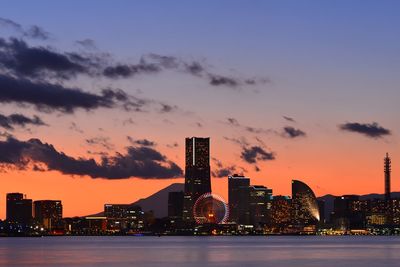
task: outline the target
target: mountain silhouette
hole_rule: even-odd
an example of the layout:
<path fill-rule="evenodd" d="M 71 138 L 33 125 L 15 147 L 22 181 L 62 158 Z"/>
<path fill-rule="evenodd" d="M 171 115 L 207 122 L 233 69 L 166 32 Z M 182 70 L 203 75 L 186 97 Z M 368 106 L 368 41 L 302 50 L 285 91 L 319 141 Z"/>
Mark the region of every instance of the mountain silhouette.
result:
<path fill-rule="evenodd" d="M 168 193 L 171 192 L 184 191 L 184 184 L 182 183 L 174 183 L 159 191 L 153 194 L 146 198 L 143 198 L 131 204 L 133 205 L 137 205 L 141 207 L 143 211 L 147 212 L 152 211 L 155 217 L 158 218 L 162 218 L 168 216 Z"/>
<path fill-rule="evenodd" d="M 129 204 L 133 205 L 137 205 L 141 207 L 143 211 L 148 212 L 152 212 L 156 218 L 162 218 L 168 216 L 168 193 L 171 192 L 184 191 L 184 183 L 174 183 L 170 185 L 153 194 L 146 198 L 139 199 L 139 200 Z M 88 216 L 104 216 L 104 211 L 97 213 Z"/>

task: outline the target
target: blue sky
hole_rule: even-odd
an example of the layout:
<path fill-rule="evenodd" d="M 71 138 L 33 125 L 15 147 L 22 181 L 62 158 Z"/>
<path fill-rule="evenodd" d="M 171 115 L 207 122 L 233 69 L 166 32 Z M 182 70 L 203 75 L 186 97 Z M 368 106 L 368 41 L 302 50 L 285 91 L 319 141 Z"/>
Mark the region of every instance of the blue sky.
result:
<path fill-rule="evenodd" d="M 381 172 L 382 158 L 388 150 L 395 160 L 400 157 L 398 146 L 400 83 L 400 1 L 339 0 L 215 1 L 14 1 L 0 1 L 0 18 L 9 19 L 26 27 L 36 24 L 51 34 L 48 40 L 24 39 L 29 45 L 47 47 L 56 52 L 108 53 L 112 64 L 136 64 L 142 56 L 152 53 L 176 57 L 185 62 L 198 61 L 210 72 L 243 80 L 250 78 L 269 81 L 236 88 L 210 86 L 204 79 L 186 73 L 181 70 L 170 70 L 152 75 L 140 75 L 127 79 L 110 79 L 98 76 L 94 78 L 81 75 L 74 79 L 56 82 L 98 94 L 102 88 L 119 88 L 131 95 L 151 100 L 153 104 L 166 103 L 179 108 L 175 113 L 162 114 L 152 111 L 138 114 L 115 110 L 78 111 L 72 114 L 45 114 L 32 107 L 26 108 L 11 104 L 2 104 L 0 112 L 4 114 L 21 113 L 40 116 L 50 127 L 35 128 L 30 131 L 14 131 L 13 135 L 23 140 L 35 137 L 53 144 L 57 149 L 75 157 L 89 157 L 86 139 L 96 137 L 106 138 L 115 145 L 111 153 L 124 151 L 127 135 L 150 139 L 159 144 L 157 148 L 183 168 L 183 137 L 195 135 L 212 136 L 213 154 L 227 166 L 245 167 L 255 183 L 271 186 L 276 192 L 287 193 L 292 177 L 304 178 L 312 187 L 318 185 L 317 194 L 330 193 L 367 193 L 381 190 Z M 276 161 L 258 162 L 261 172 L 256 172 L 253 165 L 242 161 L 241 154 L 242 147 L 223 138 L 246 138 L 249 147 L 258 145 L 277 154 Z M 376 138 L 357 132 L 341 131 L 338 126 L 350 122 L 366 125 L 376 122 L 391 133 Z M 290 139 L 282 137 L 281 131 L 287 125 L 306 132 L 306 136 Z M 101 187 L 100 192 L 109 197 L 102 181 L 86 177 L 75 181 L 76 189 L 84 183 Z M 31 183 L 18 171 L 19 182 L 9 184 L 3 190 L 21 191 L 18 186 Z M 89 38 L 93 40 L 97 48 L 93 50 L 85 50 L 75 42 Z M 158 181 L 145 192 L 135 191 L 138 198 L 167 184 Z M 21 37 L 11 30 L 3 27 L 0 31 L 0 38 Z M 339 186 L 351 180 L 354 184 L 367 181 L 365 187 Z M 131 200 L 131 194 L 127 192 L 114 200 L 121 202 Z M 224 195 L 225 184 L 218 179 L 214 185 Z M 82 129 L 82 133 L 70 131 L 72 122 Z M 227 124 L 227 117 L 238 120 L 238 125 Z M 165 148 L 173 142 L 181 143 L 180 148 Z M 128 119 L 134 120 L 135 124 L 128 127 L 122 123 Z M 58 174 L 63 181 L 69 184 L 70 176 Z M 294 117 L 296 123 L 285 121 L 282 116 Z M 106 200 L 99 197 L 98 203 L 88 206 L 86 211 Z M 247 131 L 246 126 L 262 130 L 257 133 Z M 115 182 L 125 189 L 128 182 Z M 139 179 L 132 178 L 134 184 L 144 183 Z M 75 191 L 64 199 L 74 199 Z M 31 185 L 27 190 L 35 192 L 35 185 Z M 203 127 L 197 127 L 199 121 Z"/>

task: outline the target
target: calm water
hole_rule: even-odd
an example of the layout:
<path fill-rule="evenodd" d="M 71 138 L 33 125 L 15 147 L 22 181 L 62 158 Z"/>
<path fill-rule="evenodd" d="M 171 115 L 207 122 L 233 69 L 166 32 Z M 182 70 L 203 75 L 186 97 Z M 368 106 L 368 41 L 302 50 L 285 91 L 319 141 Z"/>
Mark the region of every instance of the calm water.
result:
<path fill-rule="evenodd" d="M 138 266 L 165 267 L 188 266 L 230 266 L 234 267 L 265 266 L 271 266 L 278 267 L 283 266 L 310 267 L 314 266 L 333 267 L 344 266 L 348 267 L 383 266 L 400 266 L 400 237 L 45 237 L 43 238 L 0 238 L 0 266 L 36 266 L 40 265 L 51 266 Z"/>

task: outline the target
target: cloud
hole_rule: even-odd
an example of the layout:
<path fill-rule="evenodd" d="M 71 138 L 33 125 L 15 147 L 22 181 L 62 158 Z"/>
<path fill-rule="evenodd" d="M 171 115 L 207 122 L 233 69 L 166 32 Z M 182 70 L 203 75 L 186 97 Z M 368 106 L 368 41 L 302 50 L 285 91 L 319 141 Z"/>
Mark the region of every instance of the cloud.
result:
<path fill-rule="evenodd" d="M 182 64 L 178 58 L 171 56 L 160 55 L 152 53 L 144 57 L 153 62 L 153 64 L 157 64 L 160 67 L 167 69 L 179 68 L 180 64 Z"/>
<path fill-rule="evenodd" d="M 287 126 L 283 128 L 283 134 L 278 131 L 271 129 L 259 128 L 240 124 L 237 119 L 233 118 L 227 118 L 227 124 L 232 126 L 235 127 L 240 128 L 250 133 L 255 134 L 267 134 L 265 135 L 272 134 L 279 135 L 283 137 L 292 138 L 300 137 L 302 136 L 306 136 L 306 133 L 303 131 L 290 126 Z M 258 136 L 254 138 L 258 139 Z"/>
<path fill-rule="evenodd" d="M 8 137 L 6 138 L 11 137 L 13 136 L 9 133 L 7 132 L 6 132 L 0 132 L 0 137 Z"/>
<path fill-rule="evenodd" d="M 233 118 L 227 118 L 228 123 L 234 126 L 240 126 L 240 125 L 237 119 Z"/>
<path fill-rule="evenodd" d="M 303 131 L 290 126 L 287 126 L 283 128 L 283 136 L 290 138 L 305 137 L 306 135 L 307 134 Z"/>
<path fill-rule="evenodd" d="M 269 129 L 259 128 L 243 125 L 239 123 L 237 119 L 233 118 L 227 118 L 227 123 L 232 126 L 235 127 L 241 128 L 246 131 L 250 133 L 257 134 L 267 134 L 276 133 L 276 131 Z"/>
<path fill-rule="evenodd" d="M 106 150 L 110 150 L 114 149 L 114 145 L 110 142 L 110 138 L 106 137 L 103 137 L 99 136 L 101 137 L 96 137 L 88 139 L 86 139 L 86 143 L 91 146 L 100 146 L 106 149 Z"/>
<path fill-rule="evenodd" d="M 175 111 L 179 109 L 178 106 L 174 105 L 164 104 L 166 103 L 160 103 L 161 107 L 160 112 L 163 113 L 169 113 Z"/>
<path fill-rule="evenodd" d="M 129 118 L 127 119 L 122 122 L 123 126 L 130 125 L 131 125 L 135 124 L 135 121 L 131 118 Z"/>
<path fill-rule="evenodd" d="M 139 98 L 135 96 L 129 95 L 124 91 L 121 89 L 117 89 L 107 88 L 102 90 L 102 96 L 106 99 L 110 99 L 114 101 L 114 104 L 118 103 L 127 111 L 143 112 L 144 107 L 149 105 L 153 102 L 155 102 L 155 101 L 142 98 Z"/>
<path fill-rule="evenodd" d="M 121 64 L 121 63 L 106 67 L 103 72 L 103 75 L 109 78 L 115 79 L 120 78 L 127 78 L 135 76 L 142 74 L 155 74 L 167 69 L 174 69 L 178 70 L 182 64 L 179 59 L 175 57 L 159 55 L 155 54 L 149 54 L 141 57 L 138 63 L 134 64 Z"/>
<path fill-rule="evenodd" d="M 255 140 L 260 144 L 263 146 L 266 146 L 265 142 L 260 138 L 256 136 L 255 135 Z"/>
<path fill-rule="evenodd" d="M 6 39 L 0 38 L 0 66 L 13 74 L 25 77 L 46 79 L 53 78 L 69 79 L 74 78 L 79 74 L 83 74 L 93 77 L 103 76 L 112 79 L 128 78 L 143 74 L 155 74 L 165 70 L 174 70 L 182 73 L 186 73 L 196 77 L 206 79 L 210 85 L 216 87 L 223 86 L 231 88 L 238 88 L 243 85 L 252 86 L 270 81 L 267 79 L 250 78 L 245 79 L 218 74 L 214 73 L 209 66 L 206 66 L 197 61 L 189 61 L 171 56 L 160 55 L 152 53 L 143 55 L 137 64 L 116 62 L 111 64 L 109 54 L 78 53 L 74 52 L 67 53 L 65 52 L 58 52 L 52 48 L 39 46 L 35 47 L 30 46 L 23 40 L 15 38 Z M 23 35 L 38 39 L 43 39 L 47 38 L 48 34 L 38 26 L 32 26 L 28 31 L 24 31 Z M 89 38 L 75 42 L 88 49 L 95 49 L 95 42 Z M 22 29 L 20 25 L 14 22 L 4 19 L 0 21 L 0 25 L 6 25 L 15 29 Z"/>
<path fill-rule="evenodd" d="M 212 158 L 212 160 L 216 166 L 214 171 L 211 173 L 213 177 L 218 178 L 225 178 L 230 175 L 237 173 L 237 169 L 235 165 L 224 166 L 224 164 L 219 160 L 215 158 Z"/>
<path fill-rule="evenodd" d="M 261 78 L 241 79 L 237 77 L 232 77 L 226 76 L 210 73 L 208 73 L 209 84 L 213 86 L 224 86 L 229 87 L 235 89 L 243 85 L 252 86 L 254 86 L 260 84 L 271 83 L 271 79 Z"/>
<path fill-rule="evenodd" d="M 189 74 L 196 77 L 206 79 L 211 86 L 223 86 L 232 88 L 236 88 L 243 85 L 248 85 L 252 86 L 260 83 L 264 83 L 268 79 L 242 79 L 235 77 L 230 77 L 214 73 L 207 67 L 196 61 L 188 62 L 177 57 L 152 54 L 148 54 L 141 57 L 138 63 L 134 64 L 128 63 L 115 63 L 111 64 L 107 54 L 99 54 L 77 53 L 76 52 L 66 53 L 58 52 L 48 47 L 33 47 L 28 45 L 25 41 L 14 38 L 7 39 L 0 38 L 0 65 L 6 70 L 17 76 L 28 77 L 36 79 L 42 79 L 55 78 L 68 79 L 75 78 L 78 74 L 82 74 L 94 77 L 103 76 L 112 79 L 128 78 L 143 74 L 155 74 L 165 70 L 173 70 Z M 45 32 L 35 25 L 26 34 L 36 38 L 45 38 Z M 76 43 L 86 48 L 93 49 L 95 48 L 94 40 L 89 39 L 85 39 L 77 42 Z M 3 19 L 3 24 L 12 25 L 11 22 L 7 22 Z"/>
<path fill-rule="evenodd" d="M 28 37 L 34 39 L 46 40 L 50 38 L 50 34 L 42 28 L 38 26 L 34 25 L 33 25 L 22 34 L 26 37 Z"/>
<path fill-rule="evenodd" d="M 174 148 L 179 147 L 179 144 L 177 142 L 173 142 L 175 143 L 165 145 L 169 148 Z"/>
<path fill-rule="evenodd" d="M 124 65 L 126 64 L 118 64 L 114 66 L 110 66 L 105 68 L 103 72 L 103 75 L 109 78 L 126 78 L 141 74 L 146 74 L 157 73 L 161 71 L 161 67 L 155 63 L 151 63 L 147 62 L 143 57 L 138 64 Z"/>
<path fill-rule="evenodd" d="M 71 122 L 69 128 L 71 130 L 82 134 L 83 133 L 85 132 L 74 122 Z"/>
<path fill-rule="evenodd" d="M 227 166 L 222 168 L 218 168 L 218 169 L 212 172 L 212 176 L 216 178 L 226 178 L 226 177 L 235 173 L 236 173 L 236 167 L 233 165 L 229 166 Z"/>
<path fill-rule="evenodd" d="M 6 103 L 29 104 L 35 106 L 38 110 L 46 112 L 59 111 L 66 113 L 71 113 L 79 108 L 87 110 L 91 110 L 99 108 L 111 108 L 117 106 L 118 103 L 122 104 L 126 109 L 139 108 L 147 103 L 139 99 L 129 97 L 126 93 L 121 90 L 103 89 L 100 95 L 82 91 L 76 88 L 68 88 L 58 84 L 53 84 L 45 82 L 35 82 L 25 79 L 19 79 L 0 74 L 0 103 Z"/>
<path fill-rule="evenodd" d="M 275 131 L 270 129 L 258 128 L 248 126 L 244 126 L 244 129 L 249 132 L 251 133 L 260 134 L 266 134 L 275 133 Z"/>
<path fill-rule="evenodd" d="M 86 49 L 90 49 L 93 50 L 97 48 L 96 45 L 95 41 L 91 39 L 87 39 L 89 38 L 81 40 L 76 41 L 76 45 L 77 44 L 81 46 Z"/>
<path fill-rule="evenodd" d="M 117 64 L 113 66 L 109 66 L 104 69 L 103 74 L 105 76 L 112 79 L 121 78 L 127 78 L 142 74 L 153 74 L 158 73 L 164 70 L 173 70 L 189 74 L 196 77 L 206 79 L 211 86 L 222 86 L 234 88 L 244 85 L 255 85 L 269 81 L 268 79 L 241 79 L 233 77 L 230 77 L 214 73 L 207 66 L 196 61 L 189 62 L 179 58 L 171 56 L 160 55 L 152 53 L 142 56 L 138 64 Z"/>
<path fill-rule="evenodd" d="M 140 139 L 136 140 L 133 138 L 129 136 L 127 136 L 128 141 L 132 144 L 135 145 L 147 146 L 151 147 L 156 145 L 156 143 L 152 141 L 145 139 Z"/>
<path fill-rule="evenodd" d="M 296 120 L 294 118 L 286 116 L 283 116 L 283 118 L 287 121 L 292 122 L 296 122 Z"/>
<path fill-rule="evenodd" d="M 249 147 L 243 147 L 243 149 L 241 153 L 241 158 L 248 163 L 253 164 L 257 163 L 259 161 L 266 161 L 275 160 L 276 158 L 274 153 L 265 151 L 262 147 L 258 146 L 253 146 Z"/>
<path fill-rule="evenodd" d="M 88 57 L 75 53 L 60 53 L 52 50 L 46 47 L 30 47 L 25 41 L 12 38 L 8 41 L 4 39 L 0 38 L 0 66 L 18 76 L 34 78 L 48 78 L 55 77 L 65 79 L 69 79 L 76 76 L 78 74 L 90 74 L 92 68 L 97 68 L 100 63 L 92 57 Z"/>
<path fill-rule="evenodd" d="M 201 64 L 198 62 L 194 62 L 196 61 L 188 63 L 185 62 L 184 65 L 184 70 L 188 73 L 195 76 L 201 76 L 205 71 L 205 67 Z"/>
<path fill-rule="evenodd" d="M 9 19 L 3 18 L 0 17 L 0 26 L 5 27 L 9 27 L 14 29 L 15 30 L 22 30 L 22 26 L 19 24 Z"/>
<path fill-rule="evenodd" d="M 224 136 L 223 138 L 228 141 L 233 142 L 231 143 L 237 144 L 241 146 L 248 146 L 249 144 L 246 139 L 245 137 L 236 138 L 232 138 Z"/>
<path fill-rule="evenodd" d="M 0 141 L 0 162 L 3 168 L 11 167 L 15 167 L 21 170 L 32 169 L 34 165 L 39 166 L 43 169 L 50 171 L 52 170 L 61 172 L 62 174 L 83 176 L 86 175 L 92 178 L 117 179 L 139 178 L 144 179 L 166 179 L 180 177 L 183 175 L 182 169 L 176 164 L 154 149 L 149 147 L 139 146 L 127 146 L 125 154 L 117 153 L 113 156 L 102 156 L 100 164 L 93 159 L 74 158 L 56 150 L 52 145 L 45 143 L 38 139 L 31 139 L 27 141 L 20 141 L 11 137 L 4 141 Z"/>
<path fill-rule="evenodd" d="M 21 25 L 9 19 L 3 18 L 0 17 L 0 27 L 6 27 L 10 28 L 25 37 L 31 38 L 34 39 L 45 40 L 49 39 L 50 35 L 50 34 L 40 27 L 35 25 L 32 26 L 26 29 Z"/>
<path fill-rule="evenodd" d="M 354 122 L 352 123 L 346 123 L 339 125 L 339 128 L 344 131 L 347 131 L 362 134 L 370 138 L 374 138 L 376 139 L 381 138 L 387 135 L 391 135 L 391 131 L 379 125 L 378 123 L 374 122 L 370 124 L 366 123 L 367 124 Z"/>
<path fill-rule="evenodd" d="M 222 85 L 230 87 L 236 87 L 240 84 L 239 83 L 236 79 L 219 75 L 211 74 L 208 75 L 210 85 L 215 86 L 220 86 Z"/>
<path fill-rule="evenodd" d="M 143 111 L 142 108 L 151 103 L 155 103 L 161 106 L 160 112 L 166 113 L 178 110 L 177 106 L 167 104 L 152 100 L 141 99 L 133 96 L 128 96 L 123 90 L 107 88 L 102 90 L 101 95 L 87 93 L 75 88 L 67 88 L 60 84 L 55 84 L 47 81 L 55 77 L 63 79 L 70 79 L 78 74 L 97 75 L 105 63 L 100 57 L 94 56 L 86 56 L 75 53 L 59 53 L 43 47 L 30 47 L 23 41 L 12 38 L 8 41 L 0 38 L 0 102 L 11 102 L 32 104 L 42 110 L 46 109 L 51 111 L 56 109 L 65 112 L 72 112 L 76 108 L 83 108 L 88 110 L 100 107 L 114 107 L 117 102 L 127 111 Z M 143 63 L 141 67 L 136 67 L 141 71 L 152 71 L 152 64 Z"/>
<path fill-rule="evenodd" d="M 12 114 L 8 116 L 7 116 L 0 114 L 0 127 L 2 127 L 8 130 L 13 130 L 15 126 L 24 127 L 27 125 L 43 126 L 46 125 L 37 115 L 32 118 L 27 117 L 21 114 Z"/>

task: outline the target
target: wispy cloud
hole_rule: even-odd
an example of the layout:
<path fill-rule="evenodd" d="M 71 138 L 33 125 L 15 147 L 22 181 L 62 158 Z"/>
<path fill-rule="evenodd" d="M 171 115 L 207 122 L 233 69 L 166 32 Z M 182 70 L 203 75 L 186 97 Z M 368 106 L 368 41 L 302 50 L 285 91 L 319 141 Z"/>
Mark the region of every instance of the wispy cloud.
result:
<path fill-rule="evenodd" d="M 76 45 L 77 44 L 81 46 L 86 49 L 92 50 L 97 49 L 97 47 L 95 41 L 91 39 L 88 38 L 86 39 L 76 41 Z"/>
<path fill-rule="evenodd" d="M 269 134 L 274 133 L 276 134 L 277 132 L 271 129 L 268 129 L 255 127 L 243 125 L 236 119 L 231 117 L 229 119 L 228 117 L 226 123 L 231 126 L 240 128 L 250 133 L 257 134 Z"/>
<path fill-rule="evenodd" d="M 216 158 L 213 157 L 212 160 L 214 162 L 215 166 L 213 169 L 214 169 L 211 174 L 212 174 L 213 177 L 218 178 L 226 178 L 227 176 L 239 173 L 239 174 L 243 174 L 244 171 L 245 173 L 245 169 L 241 167 L 238 167 L 234 165 L 224 165 L 221 161 Z"/>
<path fill-rule="evenodd" d="M 36 25 L 31 26 L 27 28 L 16 22 L 9 19 L 3 18 L 0 17 L 0 27 L 5 27 L 9 28 L 13 30 L 19 34 L 21 34 L 21 36 L 34 39 L 45 40 L 49 39 L 50 35 L 49 33 L 42 28 Z"/>
<path fill-rule="evenodd" d="M 281 116 L 287 121 L 292 122 L 296 122 L 296 120 L 294 118 L 286 116 Z"/>
<path fill-rule="evenodd" d="M 133 145 L 139 145 L 143 146 L 152 147 L 156 145 L 157 144 L 153 141 L 151 141 L 147 139 L 135 139 L 130 136 L 127 136 L 127 140 Z"/>
<path fill-rule="evenodd" d="M 15 126 L 24 127 L 28 125 L 41 126 L 47 125 L 42 121 L 42 119 L 37 116 L 34 116 L 31 118 L 21 114 L 12 114 L 7 116 L 2 114 L 0 114 L 0 127 L 2 127 L 8 130 L 13 130 Z"/>
<path fill-rule="evenodd" d="M 110 142 L 110 138 L 109 137 L 99 136 L 97 137 L 90 138 L 85 140 L 88 145 L 93 146 L 99 146 L 107 150 L 108 151 L 112 150 L 116 147 Z"/>

